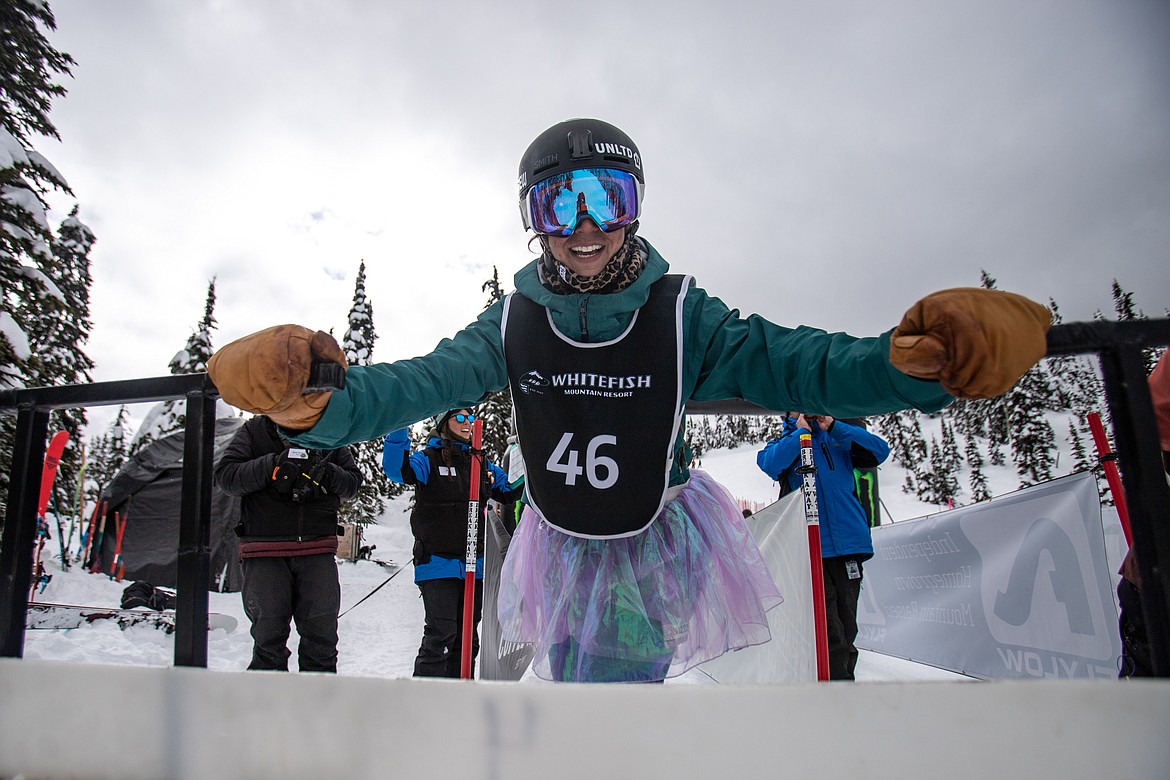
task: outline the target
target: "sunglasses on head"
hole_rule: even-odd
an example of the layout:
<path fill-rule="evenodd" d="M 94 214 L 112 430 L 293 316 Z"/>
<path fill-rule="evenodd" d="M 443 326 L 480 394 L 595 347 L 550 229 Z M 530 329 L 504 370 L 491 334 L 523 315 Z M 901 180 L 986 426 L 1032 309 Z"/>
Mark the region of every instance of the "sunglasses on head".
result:
<path fill-rule="evenodd" d="M 539 182 L 530 189 L 521 206 L 525 227 L 544 235 L 567 236 L 573 233 L 582 218 L 590 218 L 604 233 L 631 225 L 639 216 L 643 185 L 633 174 L 621 170 L 605 168 L 590 168 L 572 171 L 554 176 Z"/>
<path fill-rule="evenodd" d="M 477 419 L 474 415 L 458 413 L 452 416 L 456 421 L 460 423 L 469 422 L 473 422 Z"/>

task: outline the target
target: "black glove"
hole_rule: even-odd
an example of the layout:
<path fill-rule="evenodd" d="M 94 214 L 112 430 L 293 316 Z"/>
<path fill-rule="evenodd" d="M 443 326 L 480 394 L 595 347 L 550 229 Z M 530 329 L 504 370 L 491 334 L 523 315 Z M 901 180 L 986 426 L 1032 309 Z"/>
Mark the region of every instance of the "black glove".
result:
<path fill-rule="evenodd" d="M 275 489 L 282 494 L 290 494 L 293 490 L 295 485 L 300 477 L 302 470 L 302 465 L 298 462 L 290 460 L 284 460 L 273 472 L 272 477 Z"/>
<path fill-rule="evenodd" d="M 322 494 L 327 492 L 324 487 L 322 475 L 328 465 L 315 453 L 309 460 L 303 462 L 301 471 L 294 481 L 291 497 L 294 502 L 301 503 L 319 498 Z"/>
<path fill-rule="evenodd" d="M 337 474 L 341 469 L 341 467 L 329 461 L 322 461 L 317 473 L 314 475 L 316 479 L 325 493 L 333 493 Z"/>
<path fill-rule="evenodd" d="M 275 489 L 280 493 L 285 495 L 292 494 L 297 487 L 306 480 L 305 474 L 307 474 L 311 466 L 309 451 L 302 448 L 287 448 L 276 456 L 277 465 L 272 474 Z"/>

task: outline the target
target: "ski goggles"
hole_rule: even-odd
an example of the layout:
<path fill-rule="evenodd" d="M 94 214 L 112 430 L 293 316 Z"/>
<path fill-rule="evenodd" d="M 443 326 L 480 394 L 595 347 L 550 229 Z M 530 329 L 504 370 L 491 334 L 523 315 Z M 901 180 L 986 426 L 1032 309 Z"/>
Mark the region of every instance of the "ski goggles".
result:
<path fill-rule="evenodd" d="M 632 174 L 622 170 L 606 168 L 587 168 L 556 175 L 539 182 L 530 189 L 521 205 L 525 228 L 544 235 L 567 236 L 574 231 L 582 218 L 590 218 L 604 233 L 624 227 L 638 220 L 644 185 Z"/>
<path fill-rule="evenodd" d="M 467 415 L 460 413 L 458 413 L 452 416 L 458 423 L 473 422 L 477 419 L 474 415 Z"/>

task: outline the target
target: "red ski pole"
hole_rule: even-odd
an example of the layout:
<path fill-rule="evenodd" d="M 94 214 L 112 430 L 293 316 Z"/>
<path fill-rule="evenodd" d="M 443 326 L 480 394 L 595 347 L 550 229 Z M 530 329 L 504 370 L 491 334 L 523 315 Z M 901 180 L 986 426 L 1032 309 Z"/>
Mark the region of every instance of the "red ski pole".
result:
<path fill-rule="evenodd" d="M 803 483 L 804 509 L 806 517 L 812 581 L 812 590 L 816 652 L 817 680 L 822 681 L 829 681 L 827 627 L 827 621 L 819 526 L 819 515 L 815 477 L 816 469 L 813 459 L 811 433 L 800 433 L 800 449 L 801 465 L 796 471 L 802 475 Z"/>
<path fill-rule="evenodd" d="M 477 540 L 479 524 L 480 486 L 480 465 L 482 438 L 482 420 L 477 419 L 473 424 L 471 452 L 470 487 L 467 520 L 464 595 L 461 656 L 461 679 L 472 679 L 472 641 L 474 629 L 474 611 L 477 550 Z"/>
<path fill-rule="evenodd" d="M 124 576 L 125 568 L 122 558 L 122 546 L 127 520 L 127 515 L 119 512 L 115 512 L 115 548 L 109 575 L 111 579 L 121 582 Z"/>
<path fill-rule="evenodd" d="M 1087 415 L 1087 420 L 1090 427 L 1097 451 L 1099 461 L 1102 466 L 1117 509 L 1121 524 L 1128 546 L 1132 548 L 1132 538 L 1125 495 L 1116 461 L 1116 454 L 1112 452 L 1099 414 L 1094 412 Z"/>

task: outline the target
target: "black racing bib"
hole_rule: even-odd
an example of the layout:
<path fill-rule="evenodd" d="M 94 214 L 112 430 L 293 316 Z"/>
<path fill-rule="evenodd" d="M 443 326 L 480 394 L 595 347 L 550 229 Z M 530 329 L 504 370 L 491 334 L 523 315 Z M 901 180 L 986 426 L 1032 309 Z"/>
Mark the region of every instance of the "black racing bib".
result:
<path fill-rule="evenodd" d="M 691 277 L 667 275 L 652 285 L 648 302 L 635 314 L 626 332 L 609 342 L 578 343 L 556 330 L 548 310 L 516 292 L 507 297 L 502 322 L 503 345 L 516 415 L 517 438 L 526 469 L 526 488 L 532 507 L 553 526 L 572 535 L 593 538 L 632 536 L 648 527 L 662 507 L 668 483 L 674 442 L 682 410 L 682 308 Z"/>

